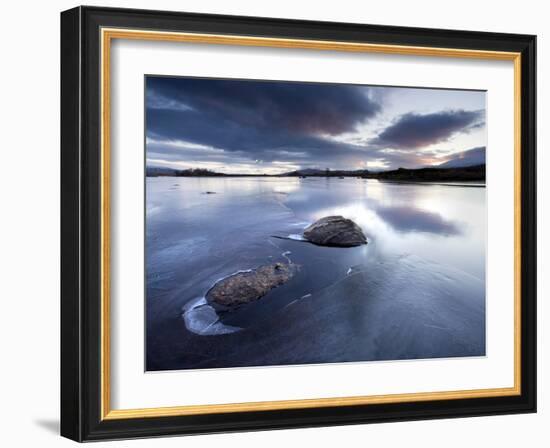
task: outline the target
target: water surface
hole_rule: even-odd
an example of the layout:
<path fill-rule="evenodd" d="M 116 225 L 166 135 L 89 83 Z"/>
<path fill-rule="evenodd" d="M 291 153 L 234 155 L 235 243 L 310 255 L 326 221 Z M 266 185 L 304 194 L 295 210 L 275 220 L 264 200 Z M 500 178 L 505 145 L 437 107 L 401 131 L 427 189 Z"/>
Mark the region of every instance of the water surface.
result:
<path fill-rule="evenodd" d="M 485 188 L 468 185 L 395 183 L 353 178 L 189 178 L 160 177 L 146 179 L 146 298 L 147 370 L 156 370 L 412 359 L 442 357 L 480 356 L 485 354 L 485 235 L 486 229 Z M 215 282 L 234 273 L 274 262 L 294 263 L 299 266 L 297 274 L 287 283 L 273 290 L 261 299 L 234 312 L 219 315 L 206 303 L 205 295 Z M 273 238 L 299 235 L 307 225 L 327 215 L 343 215 L 361 225 L 369 245 L 353 248 L 327 248 L 289 239 Z"/>

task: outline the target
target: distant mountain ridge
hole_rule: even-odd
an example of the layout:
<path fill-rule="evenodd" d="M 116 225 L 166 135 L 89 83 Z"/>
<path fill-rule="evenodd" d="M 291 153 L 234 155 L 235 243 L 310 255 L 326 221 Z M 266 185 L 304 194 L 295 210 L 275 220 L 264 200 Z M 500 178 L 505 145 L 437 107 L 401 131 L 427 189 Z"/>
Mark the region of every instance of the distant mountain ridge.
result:
<path fill-rule="evenodd" d="M 485 164 L 480 164 L 476 165 L 461 167 L 429 167 L 417 169 L 410 169 L 400 168 L 396 170 L 375 173 L 371 176 L 366 176 L 382 180 L 394 181 L 415 182 L 478 182 L 485 181 L 486 175 L 486 168 Z"/>
<path fill-rule="evenodd" d="M 310 169 L 302 169 L 289 172 L 281 174 L 280 176 L 300 176 L 304 177 L 308 176 L 315 177 L 340 177 L 359 176 L 363 176 L 369 174 L 369 170 L 364 169 L 354 170 L 345 170 L 317 169 Z"/>
<path fill-rule="evenodd" d="M 358 177 L 388 179 L 392 176 L 398 178 L 404 177 L 411 178 L 418 176 L 423 179 L 426 177 L 450 178 L 454 176 L 461 179 L 465 177 L 469 179 L 472 175 L 477 179 L 485 178 L 485 169 L 486 147 L 477 147 L 469 150 L 453 154 L 451 159 L 439 165 L 412 169 L 400 168 L 396 170 L 378 171 L 369 171 L 368 169 L 348 170 L 309 168 L 300 169 L 276 175 L 264 174 L 227 174 L 200 168 L 195 168 L 179 170 L 167 167 L 150 166 L 146 167 L 146 177 L 168 176 L 185 177 L 255 177 L 259 176 L 274 177 Z M 461 170 L 467 168 L 476 168 L 465 172 Z M 448 174 L 443 174 L 443 170 L 448 170 Z M 436 171 L 440 174 L 435 175 Z"/>
<path fill-rule="evenodd" d="M 175 170 L 171 173 L 165 169 L 147 170 L 147 176 L 152 177 L 166 176 L 187 177 L 298 177 L 302 178 L 313 177 L 325 177 L 340 178 L 351 177 L 392 181 L 419 182 L 429 182 L 446 181 L 450 182 L 469 181 L 485 181 L 486 169 L 485 164 L 477 164 L 479 165 L 451 167 L 434 166 L 415 169 L 400 168 L 395 170 L 372 172 L 365 170 L 319 170 L 311 169 L 294 171 L 275 175 L 263 174 L 227 174 L 215 172 L 204 169 Z"/>
<path fill-rule="evenodd" d="M 471 166 L 484 165 L 486 164 L 486 147 L 477 147 L 472 149 L 455 154 L 453 158 L 437 166 L 437 168 L 462 168 Z"/>
<path fill-rule="evenodd" d="M 146 176 L 150 177 L 167 176 L 176 176 L 178 171 L 178 170 L 172 168 L 162 167 L 155 167 L 147 166 L 146 169 Z"/>

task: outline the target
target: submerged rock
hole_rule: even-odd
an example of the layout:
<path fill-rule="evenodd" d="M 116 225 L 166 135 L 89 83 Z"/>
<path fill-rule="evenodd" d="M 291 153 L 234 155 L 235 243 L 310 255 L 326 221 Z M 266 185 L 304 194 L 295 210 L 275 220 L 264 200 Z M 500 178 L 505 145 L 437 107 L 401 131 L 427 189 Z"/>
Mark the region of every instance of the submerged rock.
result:
<path fill-rule="evenodd" d="M 262 266 L 256 269 L 249 271 L 240 272 L 230 276 L 218 282 L 207 292 L 206 296 L 207 300 L 216 304 L 231 308 L 257 300 L 267 294 L 270 290 L 287 282 L 293 275 L 296 269 L 295 265 L 280 263 L 276 263 L 271 265 Z"/>
<path fill-rule="evenodd" d="M 304 238 L 312 243 L 323 246 L 352 247 L 367 244 L 367 240 L 360 227 L 354 222 L 341 216 L 329 216 L 320 219 L 305 229 L 303 233 Z"/>

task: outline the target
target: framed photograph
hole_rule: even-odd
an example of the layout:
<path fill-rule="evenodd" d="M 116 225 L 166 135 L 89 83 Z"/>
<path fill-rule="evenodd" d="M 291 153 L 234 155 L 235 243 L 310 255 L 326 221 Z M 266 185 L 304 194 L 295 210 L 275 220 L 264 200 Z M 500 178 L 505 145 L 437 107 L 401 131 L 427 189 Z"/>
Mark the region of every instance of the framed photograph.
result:
<path fill-rule="evenodd" d="M 536 351 L 535 36 L 88 7 L 80 7 L 61 13 L 62 328 L 61 434 L 78 441 L 536 412 Z"/>

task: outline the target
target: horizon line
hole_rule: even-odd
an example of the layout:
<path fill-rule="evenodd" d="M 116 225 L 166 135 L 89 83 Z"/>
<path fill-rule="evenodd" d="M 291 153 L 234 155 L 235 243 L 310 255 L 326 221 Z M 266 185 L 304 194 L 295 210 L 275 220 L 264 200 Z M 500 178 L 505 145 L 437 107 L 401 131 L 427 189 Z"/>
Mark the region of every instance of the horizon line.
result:
<path fill-rule="evenodd" d="M 221 171 L 216 171 L 206 168 L 178 168 L 159 166 L 153 166 L 145 165 L 146 170 L 150 169 L 171 170 L 177 172 L 182 172 L 201 171 L 210 173 L 214 175 L 235 176 L 282 176 L 296 173 L 296 175 L 314 176 L 316 174 L 300 174 L 300 172 L 308 170 L 317 172 L 317 174 L 321 174 L 321 177 L 333 177 L 331 176 L 323 176 L 323 174 L 327 172 L 327 169 L 312 168 L 304 168 L 272 174 L 263 172 L 253 173 L 228 173 Z M 366 168 L 350 169 L 328 169 L 329 173 L 356 173 L 360 172 L 377 173 L 382 173 L 403 170 L 412 170 L 410 171 L 425 169 L 437 169 L 437 168 L 449 170 L 454 169 L 464 169 L 485 166 L 485 162 L 466 166 L 442 167 L 446 162 L 441 163 L 443 164 L 435 165 L 430 165 L 413 168 L 402 167 L 387 169 L 370 169 Z"/>

